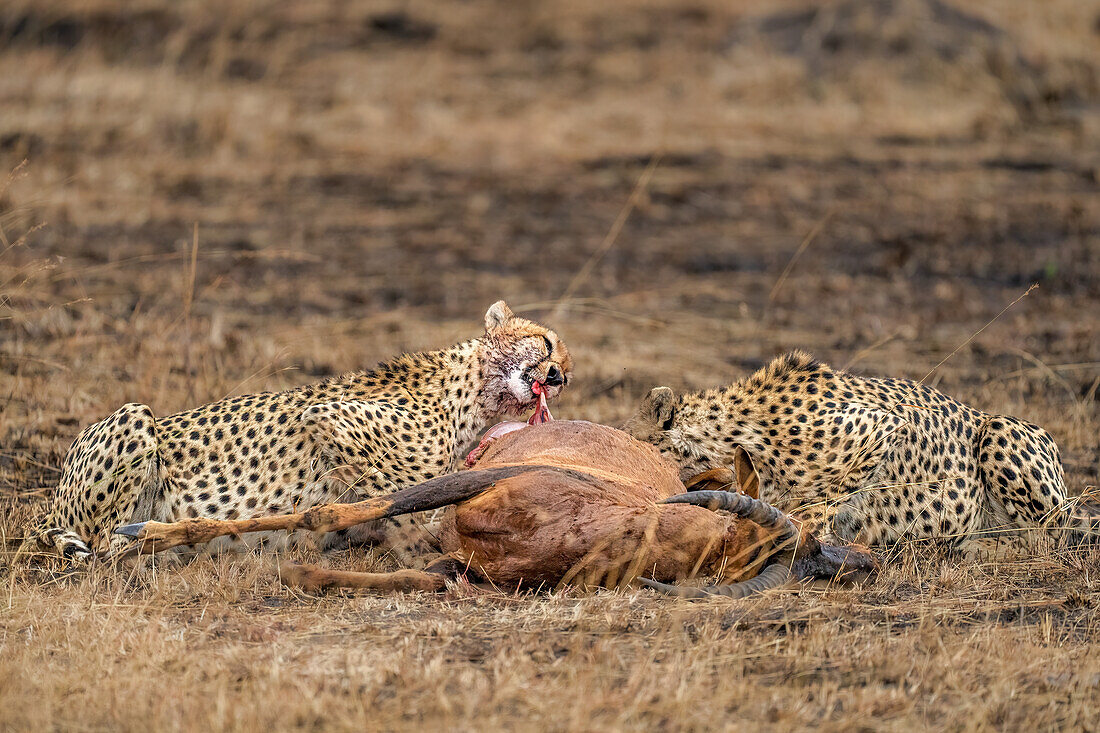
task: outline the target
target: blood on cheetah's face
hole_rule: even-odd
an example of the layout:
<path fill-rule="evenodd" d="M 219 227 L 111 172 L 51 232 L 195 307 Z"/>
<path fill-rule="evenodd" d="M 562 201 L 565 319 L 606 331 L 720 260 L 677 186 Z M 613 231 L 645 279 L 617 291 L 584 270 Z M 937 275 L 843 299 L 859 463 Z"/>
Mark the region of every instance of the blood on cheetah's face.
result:
<path fill-rule="evenodd" d="M 564 344 L 555 332 L 537 323 L 515 316 L 503 300 L 491 305 L 485 316 L 485 341 L 487 349 L 484 367 L 484 385 L 482 389 L 482 407 L 489 417 L 519 414 L 535 407 L 538 402 L 538 393 L 534 390 L 541 390 L 549 401 L 554 399 L 567 385 L 572 375 L 572 359 Z"/>
<path fill-rule="evenodd" d="M 623 430 L 639 441 L 649 443 L 658 449 L 662 455 L 679 465 L 681 478 L 685 480 L 715 466 L 715 457 L 707 455 L 703 445 L 685 434 L 683 421 L 678 419 L 680 401 L 669 387 L 656 387 L 643 399 L 634 415 L 623 426 Z"/>

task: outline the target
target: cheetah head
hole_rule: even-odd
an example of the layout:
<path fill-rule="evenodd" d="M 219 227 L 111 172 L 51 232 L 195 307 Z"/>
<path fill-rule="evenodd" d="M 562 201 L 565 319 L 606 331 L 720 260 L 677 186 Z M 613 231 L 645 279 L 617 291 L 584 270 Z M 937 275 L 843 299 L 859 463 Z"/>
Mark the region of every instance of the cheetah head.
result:
<path fill-rule="evenodd" d="M 642 400 L 635 414 L 624 424 L 622 429 L 636 439 L 654 445 L 665 457 L 680 465 L 681 478 L 685 480 L 716 466 L 726 464 L 717 453 L 708 449 L 707 445 L 693 435 L 692 426 L 686 424 L 682 414 L 680 398 L 668 387 L 656 387 Z"/>
<path fill-rule="evenodd" d="M 504 301 L 498 301 L 489 308 L 485 317 L 485 351 L 482 394 L 482 407 L 487 417 L 519 414 L 537 406 L 539 390 L 551 401 L 566 387 L 572 375 L 573 362 L 564 344 L 555 332 L 537 323 L 515 316 Z"/>

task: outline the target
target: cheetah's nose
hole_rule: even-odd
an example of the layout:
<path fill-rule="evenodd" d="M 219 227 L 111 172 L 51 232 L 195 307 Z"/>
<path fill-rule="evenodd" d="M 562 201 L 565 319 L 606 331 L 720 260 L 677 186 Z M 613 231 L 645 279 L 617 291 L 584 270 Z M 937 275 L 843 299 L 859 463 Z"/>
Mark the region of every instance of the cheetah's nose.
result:
<path fill-rule="evenodd" d="M 561 371 L 557 366 L 552 364 L 548 368 L 546 377 L 543 383 L 546 386 L 560 386 L 564 384 L 564 377 Z"/>

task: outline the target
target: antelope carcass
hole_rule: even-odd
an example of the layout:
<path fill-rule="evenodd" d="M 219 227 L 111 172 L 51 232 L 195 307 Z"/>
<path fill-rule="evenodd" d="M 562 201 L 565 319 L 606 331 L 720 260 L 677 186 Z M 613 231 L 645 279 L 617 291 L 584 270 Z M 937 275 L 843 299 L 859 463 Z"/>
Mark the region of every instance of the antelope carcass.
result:
<path fill-rule="evenodd" d="M 444 523 L 443 544 L 450 552 L 421 570 L 403 570 L 391 573 L 344 572 L 286 563 L 280 568 L 284 582 L 305 587 L 341 586 L 390 590 L 442 590 L 448 577 L 464 573 L 506 587 L 554 587 L 564 584 L 615 587 L 637 582 L 665 592 L 688 596 L 719 595 L 739 597 L 787 582 L 790 578 L 835 577 L 842 572 L 872 570 L 875 560 L 864 547 L 831 547 L 800 531 L 790 518 L 751 495 L 726 490 L 685 491 L 676 468 L 654 449 L 613 428 L 582 421 L 550 421 L 505 433 L 483 448 L 472 468 L 360 503 L 319 506 L 297 514 L 225 521 L 194 519 L 168 524 L 148 522 L 119 529 L 140 541 L 144 552 L 209 541 L 217 536 L 255 531 L 290 530 L 335 531 L 367 521 L 454 505 L 454 514 Z M 720 577 L 720 584 L 708 587 L 669 585 L 697 575 Z"/>

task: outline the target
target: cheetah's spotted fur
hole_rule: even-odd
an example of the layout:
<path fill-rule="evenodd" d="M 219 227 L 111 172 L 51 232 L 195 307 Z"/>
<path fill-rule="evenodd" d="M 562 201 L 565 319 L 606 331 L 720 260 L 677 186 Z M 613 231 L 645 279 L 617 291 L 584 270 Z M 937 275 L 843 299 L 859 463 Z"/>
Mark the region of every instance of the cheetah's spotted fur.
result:
<path fill-rule="evenodd" d="M 514 315 L 502 301 L 488 309 L 485 335 L 439 351 L 403 355 L 376 368 L 277 393 L 261 393 L 227 399 L 157 420 L 146 405 L 129 404 L 80 433 L 68 452 L 49 516 L 30 540 L 41 548 L 74 558 L 124 549 L 127 539 L 111 533 L 120 524 L 143 520 L 172 521 L 192 517 L 225 519 L 300 511 L 318 504 L 368 497 L 420 482 L 455 469 L 463 447 L 495 418 L 529 409 L 537 399 L 530 389 L 535 380 L 545 383 L 548 397 L 556 397 L 570 377 L 573 361 L 555 332 Z M 366 528 L 365 537 L 378 539 L 377 528 Z"/>
<path fill-rule="evenodd" d="M 1016 418 L 983 413 L 925 385 L 906 380 L 861 377 L 837 371 L 801 352 L 794 351 L 734 385 L 676 397 L 668 387 L 654 388 L 625 428 L 637 438 L 652 443 L 681 466 L 684 479 L 713 467 L 733 465 L 738 446 L 746 452 L 761 477 L 760 498 L 822 523 L 841 540 L 879 546 L 903 538 L 935 538 L 953 543 L 1006 529 L 1071 525 L 1080 533 L 1093 534 L 1097 520 L 1083 507 L 1073 508 L 1068 500 L 1058 449 L 1046 430 Z"/>

